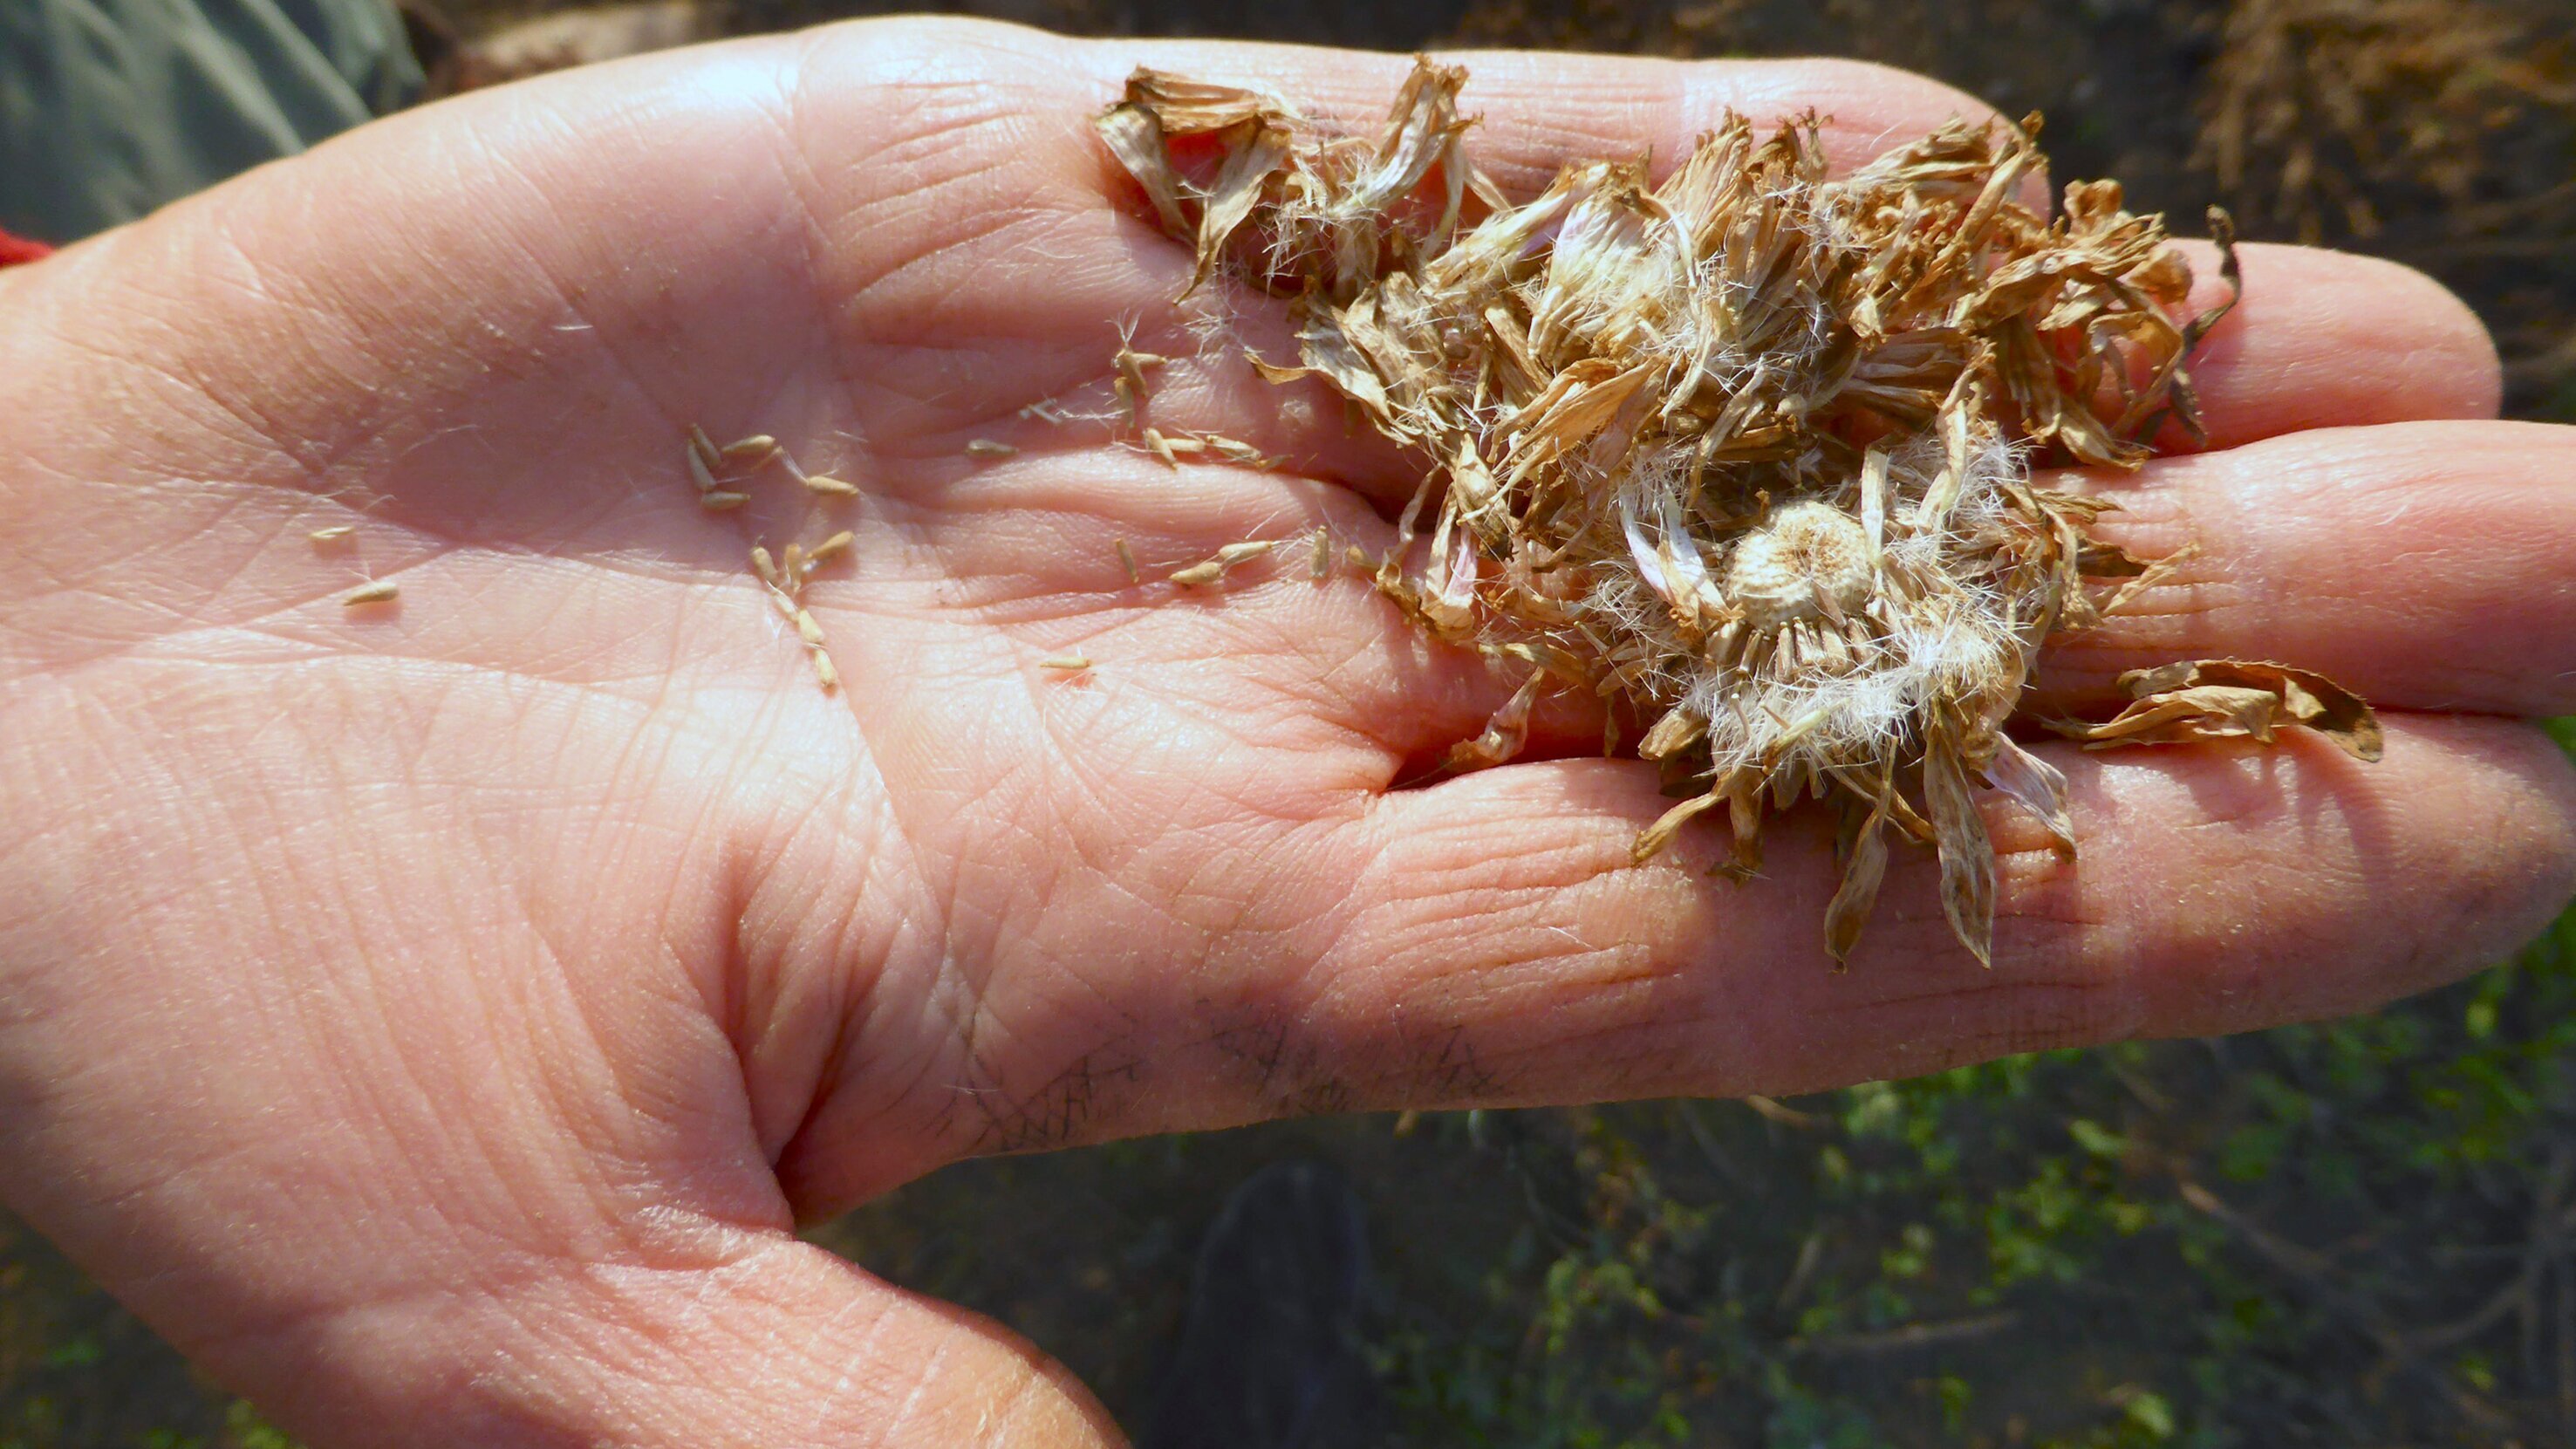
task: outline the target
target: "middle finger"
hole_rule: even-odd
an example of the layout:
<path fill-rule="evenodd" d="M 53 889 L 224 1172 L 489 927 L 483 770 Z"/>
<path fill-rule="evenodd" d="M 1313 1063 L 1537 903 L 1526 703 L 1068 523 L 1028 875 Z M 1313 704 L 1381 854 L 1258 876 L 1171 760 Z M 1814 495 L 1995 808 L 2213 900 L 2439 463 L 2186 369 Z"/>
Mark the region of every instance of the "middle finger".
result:
<path fill-rule="evenodd" d="M 2566 474 L 2576 451 L 2576 429 L 2528 423 L 2417 422 L 2308 431 L 2209 454 L 2154 459 L 2135 477 L 2059 479 L 2118 500 L 2092 532 L 2147 559 L 2192 549 L 2168 583 L 2147 589 L 2097 630 L 2049 650 L 2037 680 L 2045 704 L 2091 704 L 2108 696 L 2120 671 L 2194 657 L 2266 659 L 2318 670 L 2384 708 L 2548 715 L 2576 710 L 2576 505 Z"/>

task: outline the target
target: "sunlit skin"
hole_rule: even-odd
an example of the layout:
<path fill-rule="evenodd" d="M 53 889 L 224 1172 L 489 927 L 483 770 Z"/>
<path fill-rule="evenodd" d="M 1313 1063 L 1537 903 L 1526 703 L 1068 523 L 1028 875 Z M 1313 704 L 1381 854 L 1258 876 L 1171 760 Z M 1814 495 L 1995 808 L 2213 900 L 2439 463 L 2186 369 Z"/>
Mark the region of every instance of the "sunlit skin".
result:
<path fill-rule="evenodd" d="M 2403 269 L 2319 252 L 2249 247 L 2246 302 L 2209 342 L 2200 372 L 2213 450 L 2098 482 L 2126 505 L 2101 531 L 2144 553 L 2200 545 L 2177 585 L 2044 675 L 2059 704 L 2100 705 L 2118 669 L 2184 656 L 2277 658 L 2329 673 L 2383 708 L 2387 758 L 2365 766 L 2318 742 L 2048 756 L 2069 775 L 2081 862 L 2058 866 L 2034 823 L 1990 806 L 2005 872 L 1993 970 L 1950 939 L 1927 855 L 1904 853 L 1848 974 L 1829 972 L 1819 922 L 1836 873 L 1821 825 L 1788 821 L 1749 886 L 1709 879 L 1722 829 L 1631 869 L 1630 841 L 1662 808 L 1649 767 L 1599 757 L 1598 721 L 1560 701 L 1527 760 L 1448 780 L 1426 770 L 1518 682 L 1427 643 L 1357 576 L 1315 583 L 1292 548 L 1189 591 L 1159 580 L 1228 543 L 1329 527 L 1372 549 L 1413 473 L 1311 384 L 1271 388 L 1224 348 L 1196 360 L 1168 305 L 1191 261 L 1150 223 L 1087 127 L 1132 65 L 1264 82 L 1360 124 L 1384 107 L 1402 57 L 1056 38 L 965 24 L 876 24 L 672 54 L 463 98 L 382 123 L 0 280 L 0 1194 L 203 1365 L 320 1449 L 357 1445 L 1095 1445 L 1118 1436 L 1077 1383 L 994 1324 L 883 1284 L 791 1231 L 960 1157 L 1330 1110 L 1809 1090 L 2050 1046 L 2246 1028 L 2357 1011 L 2492 962 L 2568 898 L 2576 815 L 2567 761 L 2523 716 L 2576 710 L 2576 435 L 2498 421 L 2492 347 L 2457 301 Z M 1844 164 L 1978 107 L 1931 82 L 1847 63 L 1659 63 L 1469 55 L 1477 153 L 1520 195 L 1572 156 L 1675 153 L 1730 103 L 1762 119 L 1815 105 Z M 1108 414 L 1120 321 L 1158 353 L 1147 417 L 1287 455 L 1278 471 L 1159 460 L 1092 425 L 1020 417 L 1042 398 Z M 824 501 L 768 470 L 735 513 L 701 511 L 680 448 L 693 420 L 725 439 L 768 431 L 860 492 Z M 826 695 L 746 560 L 846 526 L 857 538 L 807 592 L 847 687 Z M 1245 294 L 1241 341 L 1287 355 L 1278 304 Z M 394 603 L 349 610 L 338 597 L 370 577 L 398 583 Z"/>

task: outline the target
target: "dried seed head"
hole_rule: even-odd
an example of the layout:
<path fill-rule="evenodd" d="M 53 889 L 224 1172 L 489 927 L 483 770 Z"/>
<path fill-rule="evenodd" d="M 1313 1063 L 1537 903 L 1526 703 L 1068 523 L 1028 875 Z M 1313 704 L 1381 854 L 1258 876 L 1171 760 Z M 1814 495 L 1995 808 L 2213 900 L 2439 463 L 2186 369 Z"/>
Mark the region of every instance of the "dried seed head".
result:
<path fill-rule="evenodd" d="M 1729 551 L 1723 587 L 1724 597 L 1742 610 L 1747 621 L 1756 628 L 1777 629 L 1796 621 L 1857 613 L 1870 598 L 1874 573 L 1867 536 L 1859 522 L 1828 503 L 1807 499 L 1774 510 L 1765 523 L 1742 536 Z"/>
<path fill-rule="evenodd" d="M 2090 580 L 2152 574 L 2084 536 L 2100 506 L 2036 484 L 2037 462 L 2134 468 L 2163 417 L 2194 428 L 2186 355 L 2223 309 L 2182 318 L 2190 277 L 2158 219 L 2125 212 L 2115 185 L 2073 185 L 2058 220 L 2022 204 L 2019 184 L 2043 165 L 2028 127 L 1954 122 L 1849 174 L 1829 174 L 1814 116 L 1764 132 L 1729 114 L 1658 184 L 1635 162 L 1570 165 L 1541 196 L 1513 206 L 1465 154 L 1460 70 L 1424 60 L 1406 81 L 1376 142 L 1334 133 L 1267 95 L 1139 70 L 1098 128 L 1167 231 L 1196 251 L 1195 287 L 1216 271 L 1283 298 L 1299 347 L 1294 364 L 1251 358 L 1269 381 L 1321 380 L 1378 433 L 1437 463 L 1400 520 L 1388 555 L 1349 554 L 1380 591 L 1439 638 L 1528 664 L 1527 682 L 1451 766 L 1491 766 L 1520 749 L 1535 688 L 1583 685 L 1648 725 L 1644 750 L 1688 799 L 1638 839 L 1640 859 L 1723 800 L 1738 876 L 1756 869 L 1763 805 L 1834 796 L 1855 828 L 1826 927 L 1831 951 L 1849 952 L 1876 895 L 1890 831 L 1937 847 L 1953 929 L 1982 959 L 1994 909 L 1993 856 L 1970 796 L 1978 775 L 2060 831 L 2063 791 L 2003 733 L 2044 638 L 2099 619 Z M 2367 749 L 2367 709 L 2332 685 L 2270 666 L 2202 666 L 2205 676 L 2140 681 L 2138 702 L 2095 741 L 2255 736 L 2293 719 Z M 1229 440 L 1146 429 L 1140 443 L 1171 467 L 1187 447 L 1242 461 Z M 1132 417 L 1144 378 L 1132 354 L 1119 359 L 1115 390 Z M 1170 575 L 1183 585 L 1216 583 L 1232 561 L 1223 553 Z M 1210 180 L 1174 156 L 1179 141 L 1220 153 Z M 2237 280 L 2226 229 L 2217 228 L 2224 277 Z"/>

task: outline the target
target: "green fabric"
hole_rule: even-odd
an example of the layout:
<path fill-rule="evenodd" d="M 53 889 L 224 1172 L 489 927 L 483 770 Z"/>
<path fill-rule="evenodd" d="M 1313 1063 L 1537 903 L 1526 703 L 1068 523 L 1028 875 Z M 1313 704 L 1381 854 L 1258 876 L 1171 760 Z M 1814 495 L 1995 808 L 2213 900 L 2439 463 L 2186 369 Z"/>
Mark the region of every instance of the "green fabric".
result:
<path fill-rule="evenodd" d="M 0 228 L 58 244 L 134 219 L 172 200 L 267 160 L 290 154 L 417 98 L 423 79 L 390 0 L 0 0 Z"/>

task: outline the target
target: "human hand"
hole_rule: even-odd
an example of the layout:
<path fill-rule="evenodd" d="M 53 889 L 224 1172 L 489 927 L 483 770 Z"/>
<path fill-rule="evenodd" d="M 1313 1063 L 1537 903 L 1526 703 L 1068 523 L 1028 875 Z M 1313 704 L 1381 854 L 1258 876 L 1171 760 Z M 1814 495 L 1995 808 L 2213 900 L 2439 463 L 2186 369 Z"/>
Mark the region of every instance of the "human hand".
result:
<path fill-rule="evenodd" d="M 2248 247 L 2247 294 L 2198 367 L 2214 446 L 2122 480 L 2105 535 L 2150 555 L 2200 544 L 2180 582 L 2049 666 L 2057 698 L 2100 701 L 2120 667 L 2209 654 L 2281 659 L 2330 674 L 2382 707 L 2388 755 L 2364 767 L 2319 742 L 2050 756 L 2067 772 L 2083 860 L 2060 867 L 2025 821 L 1993 815 L 2005 882 L 1990 974 L 1951 942 L 1924 859 L 1899 866 L 1848 975 L 1828 974 L 1816 926 L 1835 876 L 1824 831 L 1791 823 L 1748 888 L 1706 880 L 1706 841 L 1632 869 L 1629 842 L 1663 807 L 1647 767 L 1584 757 L 1598 726 L 1567 705 L 1522 763 L 1409 789 L 1514 683 L 1424 641 L 1361 581 L 1262 565 L 1209 592 L 1127 582 L 1114 540 L 1163 569 L 1319 524 L 1375 548 L 1409 475 L 1316 390 L 1264 385 L 1229 353 L 1164 369 L 1151 416 L 1288 455 L 1285 470 L 1161 465 L 1094 428 L 1019 417 L 1049 396 L 1105 407 L 1118 319 L 1157 352 L 1188 354 L 1170 305 L 1191 260 L 1132 209 L 1088 122 L 1133 64 L 1267 84 L 1361 122 L 1380 114 L 1405 61 L 1274 48 L 1068 41 L 994 26 L 884 23 L 714 48 L 553 77 L 398 117 L 0 281 L 0 1157 L 7 1199 L 191 1354 L 316 1444 L 1090 1444 L 1116 1435 L 1079 1387 L 1005 1332 L 799 1243 L 791 1228 L 960 1157 L 1317 1111 L 1813 1089 L 2052 1045 L 2244 1028 L 2359 1009 L 2487 962 L 2565 901 L 2576 834 L 2567 762 L 2522 716 L 2576 709 L 2576 514 L 2567 430 L 2493 423 L 2497 370 L 2477 324 L 2422 277 L 2355 257 Z M 1847 162 L 1975 108 L 1930 82 L 1839 62 L 1669 64 L 1500 54 L 1470 59 L 1479 157 L 1523 193 L 1569 156 L 1675 150 L 1729 103 L 1761 119 L 1814 104 Z M 678 461 L 685 426 L 769 432 L 863 491 L 836 505 L 771 482 L 737 515 L 702 514 Z M 744 550 L 830 521 L 858 542 L 810 591 L 847 688 L 824 695 L 750 579 Z M 343 610 L 358 565 L 402 586 L 391 610 Z M 1247 300 L 1247 340 L 1284 357 L 1278 316 Z M 315 549 L 307 530 L 345 521 L 356 553 Z"/>

